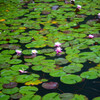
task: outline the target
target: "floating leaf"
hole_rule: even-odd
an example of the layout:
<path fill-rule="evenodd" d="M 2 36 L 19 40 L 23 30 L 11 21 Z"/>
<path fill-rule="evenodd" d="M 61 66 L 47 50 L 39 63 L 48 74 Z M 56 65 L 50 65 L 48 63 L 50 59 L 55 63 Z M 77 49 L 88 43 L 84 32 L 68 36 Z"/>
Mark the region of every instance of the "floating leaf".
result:
<path fill-rule="evenodd" d="M 63 64 L 67 64 L 68 62 L 66 59 L 62 58 L 57 58 L 59 59 L 55 59 L 55 64 L 62 65 Z"/>
<path fill-rule="evenodd" d="M 94 98 L 92 99 L 94 100 L 100 100 L 100 97 L 96 97 Z"/>
<path fill-rule="evenodd" d="M 3 84 L 3 87 L 6 88 L 13 88 L 17 86 L 17 83 L 15 82 L 11 82 L 8 84 Z"/>
<path fill-rule="evenodd" d="M 30 81 L 25 83 L 25 85 L 37 85 L 42 83 L 41 80 L 37 80 L 35 81 Z"/>
<path fill-rule="evenodd" d="M 28 66 L 26 65 L 20 64 L 18 65 L 14 65 L 10 67 L 12 70 L 16 71 L 23 70 L 24 68 L 24 70 L 28 69 Z"/>
<path fill-rule="evenodd" d="M 51 72 L 50 71 L 50 76 L 57 77 L 59 77 L 65 75 L 67 74 L 62 70 L 56 70 Z"/>
<path fill-rule="evenodd" d="M 22 60 L 18 59 L 13 59 L 8 62 L 10 64 L 18 64 L 22 62 Z"/>
<path fill-rule="evenodd" d="M 14 88 L 8 89 L 3 89 L 2 92 L 6 94 L 13 94 L 18 92 L 19 90 L 19 88 L 15 87 Z"/>
<path fill-rule="evenodd" d="M 14 93 L 16 94 L 12 94 L 11 97 L 13 99 L 18 99 L 22 97 L 22 94 L 18 93 Z"/>
<path fill-rule="evenodd" d="M 56 89 L 58 87 L 58 83 L 56 82 L 49 82 L 47 83 L 43 83 L 42 86 L 43 88 L 48 89 Z"/>
<path fill-rule="evenodd" d="M 82 64 L 78 64 L 72 63 L 69 65 L 64 67 L 63 70 L 67 73 L 72 73 L 79 72 L 83 66 Z"/>
<path fill-rule="evenodd" d="M 59 95 L 58 93 L 49 93 L 45 95 L 44 95 L 42 99 L 43 100 L 60 100 Z"/>
<path fill-rule="evenodd" d="M 60 77 L 61 82 L 65 83 L 66 84 L 74 84 L 82 81 L 82 78 L 80 76 L 71 74 L 68 74 Z"/>
<path fill-rule="evenodd" d="M 59 96 L 61 100 L 72 100 L 72 99 L 74 96 L 74 94 L 70 93 L 62 93 L 64 94 L 60 94 Z"/>
<path fill-rule="evenodd" d="M 0 99 L 3 100 L 7 100 L 11 97 L 8 95 L 6 95 L 2 93 L 0 93 Z"/>
<path fill-rule="evenodd" d="M 38 88 L 34 86 L 22 86 L 19 91 L 20 93 L 24 95 L 27 94 L 35 94 L 38 90 Z"/>
<path fill-rule="evenodd" d="M 96 79 L 98 77 L 98 73 L 96 71 L 90 70 L 92 71 L 89 71 L 81 73 L 81 75 L 79 75 L 83 78 L 90 79 Z"/>

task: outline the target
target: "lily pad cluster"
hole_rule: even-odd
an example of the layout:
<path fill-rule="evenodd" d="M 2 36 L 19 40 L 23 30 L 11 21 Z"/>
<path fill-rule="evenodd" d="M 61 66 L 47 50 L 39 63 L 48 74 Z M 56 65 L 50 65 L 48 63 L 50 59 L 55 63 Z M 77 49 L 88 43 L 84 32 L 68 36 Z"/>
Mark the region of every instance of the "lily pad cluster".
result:
<path fill-rule="evenodd" d="M 81 84 L 82 81 L 86 79 L 90 80 L 100 78 L 100 65 L 99 67 L 100 59 L 100 18 L 98 17 L 100 2 L 96 0 L 91 1 L 91 0 L 74 0 L 70 2 L 70 0 L 30 0 L 0 0 L 0 58 L 0 99 L 5 100 L 13 99 L 28 100 L 48 100 L 46 99 L 53 100 L 89 100 L 85 95 L 80 94 L 66 93 L 62 93 L 64 94 L 54 92 L 46 94 L 43 96 L 37 95 L 37 91 L 39 91 L 38 85 L 46 89 L 58 89 L 60 84 L 56 82 L 47 82 L 50 80 L 45 78 L 45 74 L 53 78 L 55 77 L 59 79 L 62 83 L 66 85 L 70 85 Z M 56 50 L 55 43 L 57 42 L 61 43 L 60 47 L 62 52 L 57 55 Z M 16 50 L 20 50 L 22 54 L 18 55 L 16 52 Z M 77 5 L 81 5 L 81 9 L 77 11 Z M 93 98 L 93 100 L 99 100 L 100 96 Z M 37 54 L 33 55 L 32 50 L 36 50 Z M 89 34 L 93 36 L 92 38 L 89 38 Z M 85 65 L 87 62 L 91 67 Z M 95 63 L 95 66 L 91 65 Z M 83 69 L 89 69 L 84 71 Z M 42 73 L 43 75 L 38 74 Z"/>

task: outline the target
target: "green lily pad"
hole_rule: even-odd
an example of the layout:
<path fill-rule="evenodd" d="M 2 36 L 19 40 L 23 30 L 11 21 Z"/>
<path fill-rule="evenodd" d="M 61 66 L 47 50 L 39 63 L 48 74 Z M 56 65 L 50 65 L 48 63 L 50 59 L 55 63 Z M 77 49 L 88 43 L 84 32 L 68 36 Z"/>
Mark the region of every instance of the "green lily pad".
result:
<path fill-rule="evenodd" d="M 18 65 L 14 65 L 11 67 L 10 68 L 15 71 L 24 70 L 28 69 L 29 67 L 26 65 L 20 64 Z"/>
<path fill-rule="evenodd" d="M 91 70 L 86 72 L 81 73 L 81 75 L 79 75 L 83 78 L 90 79 L 96 79 L 98 77 L 98 73 L 95 71 Z"/>
<path fill-rule="evenodd" d="M 8 95 L 6 95 L 2 93 L 0 93 L 0 99 L 3 100 L 7 100 L 11 97 Z"/>
<path fill-rule="evenodd" d="M 4 50 L 0 53 L 5 54 L 14 54 L 15 52 L 15 50 Z"/>
<path fill-rule="evenodd" d="M 16 82 L 20 83 L 24 83 L 29 81 L 33 79 L 38 79 L 39 75 L 35 74 L 30 74 L 32 75 L 20 75 L 16 76 Z"/>
<path fill-rule="evenodd" d="M 43 100 L 60 100 L 59 95 L 58 93 L 49 93 L 45 95 L 44 95 L 42 99 Z"/>
<path fill-rule="evenodd" d="M 35 65 L 37 66 L 32 66 L 32 69 L 36 71 L 38 71 L 42 70 L 43 66 L 41 65 Z"/>
<path fill-rule="evenodd" d="M 22 86 L 19 91 L 19 93 L 24 94 L 22 95 L 29 94 L 35 94 L 38 90 L 38 88 L 34 86 Z"/>
<path fill-rule="evenodd" d="M 63 64 L 67 64 L 68 62 L 66 59 L 62 58 L 57 58 L 59 59 L 55 59 L 55 64 L 62 65 Z"/>
<path fill-rule="evenodd" d="M 59 77 L 67 74 L 62 70 L 54 70 L 56 71 L 51 71 L 49 75 L 55 77 Z"/>
<path fill-rule="evenodd" d="M 14 76 L 19 75 L 19 72 L 14 71 L 10 70 L 7 70 L 5 69 L 1 71 L 1 76 Z"/>
<path fill-rule="evenodd" d="M 91 100 L 100 100 L 100 97 L 96 97 Z"/>
<path fill-rule="evenodd" d="M 60 94 L 59 96 L 61 100 L 72 100 L 72 99 L 74 96 L 74 94 L 70 93 L 62 93 L 64 94 Z"/>
<path fill-rule="evenodd" d="M 3 89 L 2 92 L 6 94 L 13 94 L 18 92 L 19 90 L 19 88 L 17 87 L 15 87 L 11 89 Z"/>
<path fill-rule="evenodd" d="M 79 72 L 83 66 L 82 64 L 78 64 L 72 63 L 69 65 L 64 67 L 63 70 L 67 73 L 72 73 Z"/>
<path fill-rule="evenodd" d="M 13 99 L 18 99 L 22 97 L 22 94 L 18 93 L 14 93 L 16 94 L 12 94 L 11 97 Z"/>
<path fill-rule="evenodd" d="M 8 62 L 10 64 L 18 64 L 22 62 L 22 60 L 18 59 L 13 59 Z"/>
<path fill-rule="evenodd" d="M 82 78 L 80 76 L 71 74 L 68 74 L 60 77 L 60 81 L 66 84 L 74 84 L 82 81 Z"/>
<path fill-rule="evenodd" d="M 75 94 L 73 99 L 71 100 L 87 100 L 89 99 L 85 96 L 80 94 Z"/>

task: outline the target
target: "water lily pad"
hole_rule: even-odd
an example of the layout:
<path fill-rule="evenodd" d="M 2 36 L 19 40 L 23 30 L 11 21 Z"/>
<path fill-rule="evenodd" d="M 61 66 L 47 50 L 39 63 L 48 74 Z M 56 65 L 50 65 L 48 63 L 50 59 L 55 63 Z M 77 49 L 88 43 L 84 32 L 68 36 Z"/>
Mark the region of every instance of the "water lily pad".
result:
<path fill-rule="evenodd" d="M 13 59 L 8 62 L 10 64 L 18 64 L 22 62 L 22 60 L 18 59 Z"/>
<path fill-rule="evenodd" d="M 62 93 L 64 94 L 60 94 L 59 96 L 61 100 L 71 100 L 74 96 L 74 94 L 70 93 Z"/>
<path fill-rule="evenodd" d="M 14 93 L 16 94 L 12 94 L 11 97 L 13 99 L 18 99 L 22 97 L 22 94 L 18 93 Z"/>
<path fill-rule="evenodd" d="M 82 81 L 82 78 L 80 76 L 71 74 L 68 74 L 60 77 L 61 82 L 65 83 L 66 84 L 74 84 Z"/>
<path fill-rule="evenodd" d="M 43 96 L 42 100 L 60 100 L 59 95 L 60 94 L 53 92 L 55 93 L 49 93 Z"/>
<path fill-rule="evenodd" d="M 11 97 L 8 95 L 6 95 L 2 93 L 0 93 L 0 99 L 3 100 L 7 100 Z"/>
<path fill-rule="evenodd" d="M 57 70 L 50 72 L 50 74 L 48 75 L 55 77 L 59 77 L 67 74 L 62 70 Z"/>
<path fill-rule="evenodd" d="M 6 88 L 13 88 L 17 86 L 17 83 L 15 82 L 11 82 L 8 84 L 3 84 L 3 87 Z"/>
<path fill-rule="evenodd" d="M 68 62 L 66 59 L 62 58 L 57 58 L 59 59 L 55 59 L 55 64 L 62 65 L 63 64 L 67 64 Z"/>
<path fill-rule="evenodd" d="M 38 71 L 42 70 L 43 66 L 41 65 L 35 65 L 37 66 L 32 66 L 32 69 L 36 71 Z"/>
<path fill-rule="evenodd" d="M 58 83 L 56 82 L 49 82 L 47 83 L 43 83 L 42 86 L 43 88 L 48 89 L 56 89 L 58 87 Z"/>
<path fill-rule="evenodd" d="M 100 97 L 96 97 L 94 98 L 92 99 L 94 100 L 100 100 Z"/>
<path fill-rule="evenodd" d="M 1 76 L 15 76 L 19 74 L 19 72 L 13 71 L 11 70 L 7 70 L 5 69 L 1 71 Z"/>
<path fill-rule="evenodd" d="M 38 88 L 34 86 L 22 86 L 19 91 L 19 93 L 24 94 L 22 95 L 29 94 L 35 94 L 38 90 Z"/>
<path fill-rule="evenodd" d="M 79 75 L 83 78 L 90 79 L 96 79 L 98 77 L 98 73 L 96 71 L 90 70 L 92 71 L 89 71 L 81 73 L 81 75 Z"/>
<path fill-rule="evenodd" d="M 19 90 L 19 88 L 17 87 L 13 87 L 15 88 L 7 89 L 3 89 L 2 92 L 6 94 L 13 94 L 18 92 Z"/>
<path fill-rule="evenodd" d="M 64 66 L 63 70 L 67 73 L 72 73 L 79 72 L 83 66 L 84 65 L 80 64 L 71 63 L 70 65 L 66 66 Z"/>
<path fill-rule="evenodd" d="M 80 94 L 75 94 L 73 99 L 71 100 L 87 100 L 89 99 L 85 96 Z"/>
<path fill-rule="evenodd" d="M 27 65 L 20 64 L 18 65 L 14 65 L 10 67 L 12 70 L 17 71 L 25 69 L 23 70 L 25 70 L 29 68 Z"/>
<path fill-rule="evenodd" d="M 35 74 L 30 74 L 32 75 L 20 75 L 16 76 L 16 82 L 20 83 L 24 83 L 32 80 L 33 79 L 38 79 L 39 75 Z"/>

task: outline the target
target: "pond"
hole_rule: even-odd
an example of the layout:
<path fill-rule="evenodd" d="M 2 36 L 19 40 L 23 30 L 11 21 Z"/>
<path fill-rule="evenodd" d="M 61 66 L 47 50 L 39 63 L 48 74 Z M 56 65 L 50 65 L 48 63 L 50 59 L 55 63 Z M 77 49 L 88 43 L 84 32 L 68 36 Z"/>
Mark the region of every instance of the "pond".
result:
<path fill-rule="evenodd" d="M 94 0 L 35 0 L 1 0 L 0 3 L 0 100 L 100 100 L 100 42 L 100 1 Z"/>

